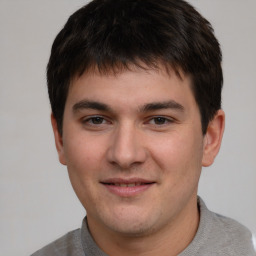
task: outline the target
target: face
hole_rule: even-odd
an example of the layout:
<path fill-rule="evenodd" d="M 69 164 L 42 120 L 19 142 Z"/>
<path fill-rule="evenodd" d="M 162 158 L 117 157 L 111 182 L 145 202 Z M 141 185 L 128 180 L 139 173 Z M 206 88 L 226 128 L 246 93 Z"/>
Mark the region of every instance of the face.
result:
<path fill-rule="evenodd" d="M 88 225 L 95 226 L 101 230 L 107 230 L 121 234 L 132 235 L 140 235 L 158 231 L 175 222 L 181 216 L 188 216 L 196 204 L 197 188 L 206 146 L 206 138 L 202 134 L 199 110 L 192 93 L 189 77 L 185 76 L 178 78 L 174 72 L 169 74 L 155 71 L 136 70 L 124 72 L 116 75 L 101 75 L 93 73 L 88 73 L 74 80 L 70 88 L 65 107 L 63 123 L 63 133 L 60 137 L 53 121 L 57 147 L 61 163 L 67 166 L 72 185 L 77 195 L 87 212 Z"/>

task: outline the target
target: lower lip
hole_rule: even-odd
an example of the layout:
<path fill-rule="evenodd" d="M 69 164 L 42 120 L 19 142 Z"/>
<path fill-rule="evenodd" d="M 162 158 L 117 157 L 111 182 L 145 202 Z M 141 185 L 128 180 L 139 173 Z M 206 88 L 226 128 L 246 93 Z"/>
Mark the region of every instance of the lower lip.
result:
<path fill-rule="evenodd" d="M 110 192 L 121 197 L 130 197 L 138 195 L 143 192 L 145 191 L 154 185 L 154 183 L 149 183 L 151 184 L 146 184 L 130 187 L 124 187 L 113 185 L 103 184 Z"/>

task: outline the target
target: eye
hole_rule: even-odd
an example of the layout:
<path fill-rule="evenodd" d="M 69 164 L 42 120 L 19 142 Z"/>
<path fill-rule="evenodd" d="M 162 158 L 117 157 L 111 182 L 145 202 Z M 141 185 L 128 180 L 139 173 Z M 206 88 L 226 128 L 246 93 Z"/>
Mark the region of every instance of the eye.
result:
<path fill-rule="evenodd" d="M 104 123 L 104 118 L 100 117 L 93 117 L 88 120 L 88 121 L 93 124 L 97 124 L 96 125 Z"/>
<path fill-rule="evenodd" d="M 94 126 L 101 125 L 109 123 L 104 117 L 98 116 L 91 116 L 93 117 L 89 117 L 83 120 L 82 123 L 85 125 L 89 125 Z"/>
<path fill-rule="evenodd" d="M 160 117 L 155 117 L 150 120 L 149 123 L 155 125 L 164 125 L 169 123 L 173 121 L 169 119 L 168 118 L 159 116 Z"/>
<path fill-rule="evenodd" d="M 168 123 L 168 120 L 166 118 L 162 117 L 156 117 L 151 120 L 155 123 L 154 124 L 158 125 L 162 125 Z"/>

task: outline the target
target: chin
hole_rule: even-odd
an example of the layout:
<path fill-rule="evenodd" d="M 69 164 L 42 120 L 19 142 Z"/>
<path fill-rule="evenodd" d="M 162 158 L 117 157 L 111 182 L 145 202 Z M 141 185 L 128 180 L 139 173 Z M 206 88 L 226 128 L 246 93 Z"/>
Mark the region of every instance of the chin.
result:
<path fill-rule="evenodd" d="M 113 218 L 106 220 L 105 218 L 105 225 L 109 227 L 112 231 L 122 234 L 122 235 L 135 237 L 144 236 L 151 233 L 155 230 L 156 222 L 156 218 L 152 218 L 152 214 L 151 216 L 146 216 L 142 214 L 126 214 L 124 215 L 120 215 L 117 217 L 113 219 Z"/>
<path fill-rule="evenodd" d="M 112 226 L 112 230 L 123 235 L 133 237 L 139 237 L 147 235 L 153 232 L 154 229 L 149 225 L 145 223 L 133 223 L 129 225 L 127 222 L 127 225 L 116 225 Z"/>

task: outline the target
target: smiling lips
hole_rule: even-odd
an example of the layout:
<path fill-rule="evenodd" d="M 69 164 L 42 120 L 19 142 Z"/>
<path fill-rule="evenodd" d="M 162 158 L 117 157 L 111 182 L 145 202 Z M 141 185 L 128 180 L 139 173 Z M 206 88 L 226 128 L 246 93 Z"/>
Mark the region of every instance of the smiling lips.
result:
<path fill-rule="evenodd" d="M 123 187 L 130 187 L 139 186 L 144 184 L 146 183 L 127 183 L 129 184 L 123 183 L 113 183 L 115 184 L 111 184 L 111 185 Z"/>
<path fill-rule="evenodd" d="M 139 179 L 132 179 L 128 180 L 120 179 L 111 179 L 100 182 L 105 186 L 108 191 L 112 193 L 121 197 L 130 197 L 135 196 L 143 192 L 148 189 L 155 184 L 155 182 Z"/>

